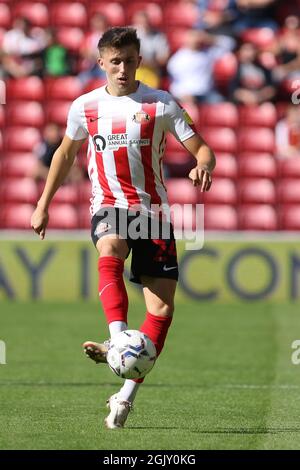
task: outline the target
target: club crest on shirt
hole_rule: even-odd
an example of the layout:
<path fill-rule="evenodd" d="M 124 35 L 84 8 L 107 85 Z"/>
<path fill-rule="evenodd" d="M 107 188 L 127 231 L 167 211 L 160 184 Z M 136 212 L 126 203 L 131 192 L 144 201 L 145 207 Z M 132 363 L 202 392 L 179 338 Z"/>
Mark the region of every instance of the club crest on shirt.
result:
<path fill-rule="evenodd" d="M 143 111 L 136 112 L 133 116 L 132 120 L 137 123 L 141 124 L 147 122 L 149 122 L 151 119 L 150 115 L 147 113 Z"/>

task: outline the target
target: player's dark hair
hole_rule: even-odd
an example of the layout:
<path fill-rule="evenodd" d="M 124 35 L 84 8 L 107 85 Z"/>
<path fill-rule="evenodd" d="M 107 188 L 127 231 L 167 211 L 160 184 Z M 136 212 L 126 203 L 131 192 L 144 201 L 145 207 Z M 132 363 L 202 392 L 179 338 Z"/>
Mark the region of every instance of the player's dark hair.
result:
<path fill-rule="evenodd" d="M 130 27 L 114 27 L 109 29 L 103 34 L 98 43 L 99 54 L 106 48 L 114 48 L 119 49 L 125 46 L 133 45 L 136 47 L 138 54 L 140 51 L 140 40 L 137 36 L 137 33 L 135 29 Z"/>

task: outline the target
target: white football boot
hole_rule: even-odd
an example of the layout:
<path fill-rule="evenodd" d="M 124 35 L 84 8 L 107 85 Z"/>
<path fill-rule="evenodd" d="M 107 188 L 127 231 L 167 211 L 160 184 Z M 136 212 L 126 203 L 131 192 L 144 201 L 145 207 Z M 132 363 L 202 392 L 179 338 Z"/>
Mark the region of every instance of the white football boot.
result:
<path fill-rule="evenodd" d="M 99 363 L 107 363 L 107 359 L 106 358 L 109 347 L 109 345 L 110 341 L 108 340 L 103 343 L 99 343 L 90 341 L 86 341 L 83 345 L 84 353 L 91 359 L 98 364 Z"/>
<path fill-rule="evenodd" d="M 104 421 L 105 425 L 108 429 L 112 429 L 123 428 L 129 413 L 133 408 L 132 403 L 126 400 L 119 399 L 117 394 L 113 394 L 107 401 L 107 408 L 111 410 L 109 414 Z"/>

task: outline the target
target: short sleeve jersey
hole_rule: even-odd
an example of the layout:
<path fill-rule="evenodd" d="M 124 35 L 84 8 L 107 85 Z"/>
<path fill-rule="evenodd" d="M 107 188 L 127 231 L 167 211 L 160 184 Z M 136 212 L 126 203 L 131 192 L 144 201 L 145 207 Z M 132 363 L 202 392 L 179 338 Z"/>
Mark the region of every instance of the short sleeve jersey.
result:
<path fill-rule="evenodd" d="M 91 213 L 95 214 L 100 208 L 107 206 L 113 206 L 121 208 L 140 207 L 143 212 L 152 213 L 151 205 L 167 204 L 167 196 L 163 178 L 162 161 L 166 144 L 166 135 L 169 130 L 179 141 L 183 141 L 193 136 L 195 131 L 192 121 L 184 109 L 179 106 L 168 92 L 154 89 L 140 83 L 136 92 L 129 95 L 118 97 L 110 95 L 104 86 L 77 98 L 72 104 L 69 112 L 66 135 L 74 141 L 89 137 L 88 157 L 88 172 L 92 185 L 92 200 Z"/>

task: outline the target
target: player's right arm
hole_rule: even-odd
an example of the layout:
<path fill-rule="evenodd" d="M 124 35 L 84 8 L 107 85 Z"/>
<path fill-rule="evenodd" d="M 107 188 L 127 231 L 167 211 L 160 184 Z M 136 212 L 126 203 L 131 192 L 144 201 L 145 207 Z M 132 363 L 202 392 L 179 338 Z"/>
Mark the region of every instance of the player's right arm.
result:
<path fill-rule="evenodd" d="M 85 139 L 77 140 L 73 140 L 65 135 L 59 148 L 55 152 L 51 164 L 43 192 L 37 204 L 37 206 L 31 218 L 31 226 L 35 232 L 39 235 L 41 239 L 44 239 L 45 233 L 49 218 L 48 209 L 52 199 L 55 193 L 65 179 L 73 164 L 76 156 Z"/>

